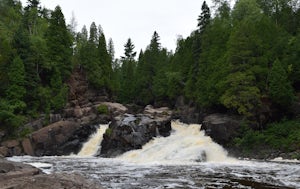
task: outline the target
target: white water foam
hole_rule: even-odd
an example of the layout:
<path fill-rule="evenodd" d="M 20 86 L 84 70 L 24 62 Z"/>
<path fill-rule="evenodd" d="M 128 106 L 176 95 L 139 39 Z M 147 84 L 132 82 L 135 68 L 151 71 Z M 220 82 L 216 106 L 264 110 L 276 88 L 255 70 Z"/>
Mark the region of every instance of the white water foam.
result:
<path fill-rule="evenodd" d="M 92 135 L 89 140 L 85 143 L 80 151 L 77 155 L 77 156 L 84 157 L 90 157 L 95 155 L 98 151 L 100 147 L 101 143 L 103 139 L 103 135 L 108 127 L 108 125 L 106 124 L 104 125 L 100 125 L 100 126 L 97 130 L 97 132 Z"/>
<path fill-rule="evenodd" d="M 116 158 L 130 162 L 137 163 L 187 163 L 207 161 L 208 162 L 231 162 L 236 160 L 227 156 L 227 152 L 219 145 L 213 142 L 211 138 L 205 135 L 203 131 L 200 131 L 200 125 L 196 124 L 189 124 L 191 125 L 184 124 L 178 121 L 173 121 L 171 125 L 172 127 L 172 134 L 168 137 L 159 137 L 155 138 L 145 145 L 144 145 L 142 149 L 130 151 Z"/>

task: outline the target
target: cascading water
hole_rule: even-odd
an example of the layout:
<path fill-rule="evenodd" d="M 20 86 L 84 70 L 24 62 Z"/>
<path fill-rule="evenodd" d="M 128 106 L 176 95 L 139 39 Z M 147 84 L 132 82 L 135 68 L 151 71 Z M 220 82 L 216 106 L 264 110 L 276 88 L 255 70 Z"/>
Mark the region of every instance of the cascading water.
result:
<path fill-rule="evenodd" d="M 78 156 L 85 156 L 83 157 L 90 156 L 94 156 L 96 154 L 100 147 L 100 145 L 103 139 L 103 135 L 108 127 L 108 125 L 100 125 L 100 126 L 97 130 L 97 132 L 92 135 L 89 140 L 85 143 L 80 151 L 77 155 Z"/>
<path fill-rule="evenodd" d="M 11 160 L 24 162 L 39 167 L 47 173 L 56 173 L 77 171 L 82 174 L 87 178 L 100 182 L 103 187 L 109 189 L 122 188 L 126 189 L 139 188 L 147 189 L 158 188 L 182 188 L 186 189 L 203 188 L 240 188 L 244 189 L 255 188 L 300 188 L 300 162 L 281 163 L 266 161 L 245 161 L 237 160 L 228 157 L 226 152 L 222 147 L 215 143 L 200 130 L 200 125 L 188 125 L 177 122 L 172 122 L 172 134 L 168 137 L 157 137 L 152 140 L 141 149 L 128 152 L 116 158 L 110 158 L 92 157 L 97 152 L 107 125 L 101 125 L 97 133 L 93 135 L 85 145 L 77 156 L 31 157 L 30 156 L 9 158 Z M 205 160 L 206 158 L 206 162 L 199 162 Z"/>
<path fill-rule="evenodd" d="M 211 138 L 205 135 L 203 131 L 200 131 L 200 125 L 196 124 L 192 124 L 188 125 L 177 121 L 172 121 L 172 134 L 168 137 L 159 137 L 155 138 L 145 145 L 139 150 L 130 151 L 117 158 L 131 162 L 142 163 L 154 162 L 165 163 L 177 163 L 202 162 L 206 161 L 211 162 L 223 162 L 234 161 L 234 158 L 229 158 L 226 151 L 219 145 L 213 142 Z"/>

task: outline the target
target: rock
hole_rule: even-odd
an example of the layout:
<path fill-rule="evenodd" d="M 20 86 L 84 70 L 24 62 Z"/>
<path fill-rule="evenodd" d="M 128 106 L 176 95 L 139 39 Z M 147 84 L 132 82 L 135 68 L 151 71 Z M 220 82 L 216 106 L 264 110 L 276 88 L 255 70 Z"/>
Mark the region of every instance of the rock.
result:
<path fill-rule="evenodd" d="M 153 118 L 155 117 L 145 114 L 139 114 L 135 116 L 130 114 L 126 114 L 123 116 L 117 117 L 110 125 L 103 137 L 103 140 L 101 144 L 101 150 L 100 155 L 106 157 L 113 157 L 121 154 L 127 151 L 135 149 L 140 149 L 145 144 L 158 135 L 166 136 L 170 136 L 171 126 L 171 117 L 167 116 L 158 118 Z"/>
<path fill-rule="evenodd" d="M 104 103 L 100 103 L 103 105 L 106 105 L 108 108 L 113 117 L 115 117 L 123 114 L 127 112 L 129 110 L 123 105 L 118 103 L 106 102 L 102 102 Z M 96 105 L 97 108 L 100 104 L 99 105 Z"/>
<path fill-rule="evenodd" d="M 22 146 L 25 154 L 27 155 L 34 156 L 34 152 L 30 141 L 28 138 L 25 138 L 22 142 Z"/>
<path fill-rule="evenodd" d="M 167 107 L 156 108 L 152 108 L 154 107 L 150 105 L 147 105 L 144 110 L 144 114 L 153 115 L 151 116 L 158 117 L 170 116 L 172 115 L 172 111 Z"/>
<path fill-rule="evenodd" d="M 207 135 L 211 137 L 214 141 L 222 145 L 227 145 L 232 139 L 238 135 L 238 133 L 240 126 L 241 119 L 238 117 L 231 116 L 224 114 L 212 114 L 210 115 L 205 117 L 200 130 L 204 130 Z"/>
<path fill-rule="evenodd" d="M 17 140 L 7 140 L 9 141 L 5 141 L 1 143 L 2 147 L 0 147 L 0 154 L 5 157 L 12 156 L 18 156 L 22 155 L 23 151 L 20 145 L 20 142 Z"/>
<path fill-rule="evenodd" d="M 69 138 L 72 137 L 73 133 L 81 126 L 78 123 L 69 121 L 60 121 L 43 128 L 33 133 L 32 134 L 31 139 L 31 143 L 36 156 L 47 155 L 66 155 L 64 154 L 60 154 L 63 149 L 59 148 L 65 143 L 68 142 Z"/>
<path fill-rule="evenodd" d="M 18 156 L 22 155 L 22 151 L 23 152 L 21 147 L 19 146 L 17 146 L 13 148 L 12 149 L 11 155 L 14 156 Z"/>
<path fill-rule="evenodd" d="M 176 111 L 173 114 L 173 119 L 178 119 L 183 122 L 186 123 L 200 123 L 203 121 L 204 113 L 195 105 L 191 102 L 186 102 L 186 100 L 183 96 L 179 96 L 176 101 L 175 106 Z"/>
<path fill-rule="evenodd" d="M 29 165 L 24 164 L 15 162 L 11 162 L 4 159 L 0 159 L 0 188 L 4 188 L 5 185 L 2 185 L 7 182 L 8 182 L 8 180 L 16 178 L 31 176 L 36 175 L 41 173 L 41 171 L 40 170 Z"/>
<path fill-rule="evenodd" d="M 90 114 L 90 115 L 82 117 L 81 120 L 81 125 L 86 125 L 93 124 L 93 123 L 97 117 L 97 115 L 93 113 Z"/>
<path fill-rule="evenodd" d="M 60 150 L 59 153 L 68 155 L 72 153 L 75 154 L 77 154 L 80 150 L 81 149 L 83 144 L 89 139 L 90 135 L 94 133 L 96 131 L 97 127 L 96 125 L 81 125 L 73 134 L 69 139 L 68 137 L 68 141 L 63 144 L 59 149 Z"/>
<path fill-rule="evenodd" d="M 76 117 L 74 115 L 74 108 L 67 108 L 63 110 L 63 117 L 68 118 Z"/>
<path fill-rule="evenodd" d="M 9 151 L 7 147 L 1 146 L 0 149 L 0 156 L 6 157 L 9 156 Z"/>
<path fill-rule="evenodd" d="M 62 118 L 61 114 L 50 114 L 49 117 L 49 122 L 50 124 L 53 123 L 57 122 L 61 120 L 62 120 Z"/>
<path fill-rule="evenodd" d="M 45 116 L 43 115 L 38 119 L 30 122 L 23 126 L 26 128 L 33 128 L 31 129 L 35 131 L 41 129 L 44 125 L 45 120 Z"/>
<path fill-rule="evenodd" d="M 19 141 L 15 140 L 11 140 L 3 142 L 1 142 L 3 143 L 0 145 L 5 146 L 8 148 L 12 148 L 18 146 L 20 144 Z"/>
<path fill-rule="evenodd" d="M 3 173 L 7 173 L 11 171 L 14 171 L 15 169 L 14 165 L 11 163 L 6 162 L 2 161 L 0 161 L 0 174 Z"/>
<path fill-rule="evenodd" d="M 77 173 L 68 174 L 66 173 L 59 173 L 47 175 L 42 173 L 40 170 L 29 165 L 24 164 L 15 162 L 11 162 L 4 159 L 0 159 L 0 188 L 7 189 L 53 189 L 51 188 L 62 189 L 68 188 L 77 189 L 87 189 L 91 188 L 96 189 L 103 189 L 100 184 L 94 181 L 85 179 L 83 176 Z"/>
<path fill-rule="evenodd" d="M 3 140 L 6 135 L 6 132 L 4 131 L 0 131 L 0 142 Z"/>
<path fill-rule="evenodd" d="M 74 116 L 77 118 L 81 118 L 83 115 L 82 108 L 81 110 L 80 106 L 76 106 L 74 110 Z"/>

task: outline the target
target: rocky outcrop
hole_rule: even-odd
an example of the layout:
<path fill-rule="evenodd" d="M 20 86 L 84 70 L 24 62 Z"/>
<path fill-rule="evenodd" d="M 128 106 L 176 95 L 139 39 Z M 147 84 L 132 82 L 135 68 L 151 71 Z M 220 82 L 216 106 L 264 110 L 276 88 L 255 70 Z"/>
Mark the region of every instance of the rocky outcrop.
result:
<path fill-rule="evenodd" d="M 5 157 L 8 156 L 16 155 L 17 156 L 22 154 L 22 149 L 20 145 L 20 142 L 17 140 L 7 140 L 9 141 L 5 141 L 1 143 L 0 151 L 0 155 Z"/>
<path fill-rule="evenodd" d="M 200 130 L 204 130 L 207 135 L 211 137 L 214 141 L 224 146 L 226 146 L 233 138 L 237 136 L 239 131 L 241 119 L 238 117 L 231 116 L 224 114 L 212 114 L 205 117 Z"/>
<path fill-rule="evenodd" d="M 76 189 L 91 189 L 89 188 L 98 189 L 103 189 L 99 184 L 89 180 L 85 179 L 82 175 L 74 173 L 70 174 L 63 173 L 47 175 L 42 173 L 40 170 L 29 165 L 13 162 L 8 161 L 4 159 L 0 159 L 0 188 L 7 189 L 50 189 L 54 188 L 59 189 L 69 188 Z"/>
<path fill-rule="evenodd" d="M 33 150 L 34 156 L 57 155 L 68 155 L 72 153 L 77 153 L 80 149 L 82 145 L 88 138 L 96 129 L 96 125 L 91 125 L 85 126 L 80 124 L 76 122 L 66 121 L 61 121 L 50 125 L 31 134 L 30 141 L 23 141 L 23 146 L 24 152 L 29 155 Z"/>
<path fill-rule="evenodd" d="M 154 108 L 148 105 L 145 109 L 144 114 L 140 114 L 136 115 L 126 114 L 122 116 L 117 117 L 110 125 L 105 134 L 103 140 L 101 144 L 101 156 L 108 157 L 113 157 L 121 154 L 127 151 L 135 149 L 139 149 L 145 144 L 150 141 L 154 137 L 159 136 L 163 136 L 165 137 L 170 135 L 171 127 L 171 111 L 167 108 L 154 109 Z"/>

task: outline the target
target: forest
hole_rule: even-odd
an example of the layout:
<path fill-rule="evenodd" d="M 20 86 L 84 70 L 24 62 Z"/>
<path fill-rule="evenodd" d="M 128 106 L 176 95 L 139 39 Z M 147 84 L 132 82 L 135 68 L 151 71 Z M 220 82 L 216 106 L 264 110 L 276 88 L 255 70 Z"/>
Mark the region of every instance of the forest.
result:
<path fill-rule="evenodd" d="M 124 55 L 119 58 L 114 57 L 114 47 L 112 39 L 106 40 L 102 27 L 93 22 L 88 29 L 85 25 L 80 32 L 75 31 L 72 23 L 66 24 L 64 16 L 59 5 L 53 10 L 41 8 L 39 0 L 28 0 L 27 4 L 23 6 L 19 0 L 0 0 L 0 129 L 5 129 L 13 135 L 15 130 L 30 119 L 35 118 L 42 114 L 61 111 L 67 102 L 68 87 L 66 83 L 74 70 L 79 68 L 86 73 L 90 87 L 108 94 L 111 100 L 126 104 L 146 105 L 150 104 L 158 106 L 162 104 L 174 107 L 177 97 L 184 97 L 186 101 L 202 109 L 211 109 L 242 116 L 251 127 L 252 131 L 247 131 L 249 136 L 258 131 L 268 129 L 269 123 L 286 124 L 283 120 L 294 120 L 293 125 L 299 124 L 292 111 L 293 104 L 298 102 L 300 86 L 300 2 L 296 0 L 237 0 L 232 8 L 227 0 L 214 0 L 213 12 L 205 1 L 199 11 L 198 24 L 188 38 L 178 38 L 175 53 L 161 46 L 159 35 L 155 30 L 144 51 L 137 52 L 133 41 L 129 38 L 124 45 Z M 300 129 L 297 125 L 293 130 L 293 141 L 300 141 Z M 246 139 L 240 138 L 237 143 L 247 143 Z M 268 114 L 269 119 L 262 119 Z M 270 112 L 276 112 L 270 117 Z"/>

